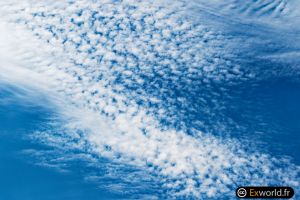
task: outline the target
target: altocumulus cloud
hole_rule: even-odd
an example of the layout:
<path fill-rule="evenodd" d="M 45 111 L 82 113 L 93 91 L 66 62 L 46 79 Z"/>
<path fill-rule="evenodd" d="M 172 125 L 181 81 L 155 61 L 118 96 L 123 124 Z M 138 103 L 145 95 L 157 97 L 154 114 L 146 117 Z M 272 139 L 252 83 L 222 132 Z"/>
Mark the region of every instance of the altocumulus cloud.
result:
<path fill-rule="evenodd" d="M 222 33 L 208 27 L 199 20 L 193 20 L 188 13 L 191 4 L 183 1 L 139 1 L 88 0 L 51 2 L 47 1 L 26 0 L 21 2 L 11 1 L 0 4 L 4 19 L 9 25 L 1 25 L 13 39 L 1 48 L 11 48 L 12 44 L 15 48 L 11 49 L 12 57 L 17 58 L 17 64 L 5 65 L 0 66 L 3 79 L 14 81 L 18 80 L 37 87 L 45 91 L 50 91 L 49 96 L 55 97 L 58 107 L 66 118 L 71 118 L 65 128 L 72 130 L 80 129 L 89 130 L 78 140 L 85 141 L 74 144 L 79 148 L 89 144 L 89 151 L 114 160 L 144 168 L 159 177 L 172 198 L 188 197 L 201 199 L 216 198 L 222 195 L 233 195 L 232 191 L 239 185 L 264 185 L 281 184 L 299 187 L 299 168 L 288 160 L 277 158 L 259 152 L 246 150 L 236 139 L 221 139 L 203 131 L 205 125 L 197 118 L 191 122 L 184 116 L 191 114 L 196 115 L 200 112 L 220 124 L 222 120 L 216 119 L 213 113 L 222 110 L 222 103 L 217 101 L 222 93 L 216 93 L 213 89 L 216 84 L 220 85 L 220 90 L 226 94 L 223 84 L 230 84 L 255 78 L 255 72 L 243 67 L 233 59 L 236 55 L 229 45 L 231 38 Z M 255 12 L 260 16 L 265 13 L 269 17 L 275 17 L 286 12 L 287 2 L 278 0 L 268 6 L 255 8 L 255 4 L 250 6 L 248 13 Z M 37 135 L 44 139 L 58 144 L 66 137 L 78 137 L 78 135 L 60 135 L 60 140 L 45 132 Z M 235 9 L 240 2 L 231 0 L 230 7 L 224 8 L 224 12 L 229 9 Z"/>

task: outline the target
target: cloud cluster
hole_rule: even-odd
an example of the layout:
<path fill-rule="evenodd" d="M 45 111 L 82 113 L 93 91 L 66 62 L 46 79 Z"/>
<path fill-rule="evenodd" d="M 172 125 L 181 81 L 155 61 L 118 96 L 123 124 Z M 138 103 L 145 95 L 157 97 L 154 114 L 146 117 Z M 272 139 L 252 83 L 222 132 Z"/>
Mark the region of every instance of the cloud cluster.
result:
<path fill-rule="evenodd" d="M 66 118 L 70 118 L 67 128 L 71 130 L 84 130 L 85 135 L 53 135 L 45 133 L 39 135 L 48 142 L 58 144 L 63 143 L 65 137 L 80 137 L 74 148 L 80 148 L 88 141 L 88 151 L 116 160 L 144 168 L 158 175 L 172 197 L 195 197 L 203 199 L 214 198 L 224 194 L 233 195 L 232 191 L 239 185 L 270 185 L 279 183 L 299 187 L 299 167 L 284 159 L 278 159 L 266 154 L 247 150 L 235 139 L 220 139 L 202 131 L 209 123 L 215 126 L 221 131 L 223 119 L 222 110 L 224 106 L 220 100 L 226 96 L 226 89 L 224 85 L 252 79 L 254 75 L 231 59 L 234 53 L 226 46 L 230 39 L 223 34 L 212 30 L 197 20 L 193 21 L 185 13 L 187 9 L 186 2 L 174 2 L 170 6 L 168 1 L 97 0 L 59 1 L 55 2 L 28 0 L 27 1 L 2 3 L 1 12 L 6 13 L 6 20 L 13 22 L 14 37 L 19 40 L 18 49 L 15 53 L 28 73 L 33 72 L 46 81 L 47 88 L 59 96 L 58 107 Z M 201 120 L 209 115 L 209 122 Z M 32 85 L 36 82 L 28 80 Z"/>

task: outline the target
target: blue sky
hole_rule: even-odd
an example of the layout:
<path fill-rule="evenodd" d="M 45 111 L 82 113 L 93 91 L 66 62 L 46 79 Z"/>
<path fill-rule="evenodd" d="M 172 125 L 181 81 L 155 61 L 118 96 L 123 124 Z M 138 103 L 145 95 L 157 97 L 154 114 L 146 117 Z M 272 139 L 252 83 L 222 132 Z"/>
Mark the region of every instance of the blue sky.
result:
<path fill-rule="evenodd" d="M 71 189 L 79 193 L 80 181 L 85 181 L 107 194 L 109 198 L 117 198 L 121 195 L 132 198 L 177 198 L 206 199 L 231 198 L 236 187 L 242 185 L 287 185 L 299 188 L 299 106 L 299 47 L 300 35 L 297 9 L 300 5 L 295 1 L 276 0 L 272 1 L 265 0 L 244 2 L 235 0 L 221 1 L 171 1 L 166 0 L 140 1 L 126 0 L 122 1 L 104 0 L 57 1 L 53 2 L 30 0 L 19 2 L 12 0 L 0 3 L 2 16 L 0 22 L 0 83 L 5 92 L 2 96 L 2 118 L 8 122 L 2 125 L 2 131 L 13 135 L 19 133 L 14 125 L 20 123 L 24 130 L 19 144 L 26 143 L 25 147 L 14 149 L 32 158 L 31 165 L 38 168 L 29 169 L 28 173 L 55 173 L 56 178 L 50 179 L 49 184 L 63 181 L 68 187 L 68 177 L 75 186 Z M 16 166 L 17 159 L 11 155 L 5 166 Z M 1 142 L 7 152 L 11 138 Z M 67 173 L 78 173 L 79 177 L 61 175 Z M 36 110 L 36 106 L 41 106 L 45 111 Z M 30 168 L 26 163 L 23 168 Z M 81 190 L 82 195 L 88 192 Z M 43 145 L 42 149 L 35 145 Z M 12 119 L 8 113 L 13 113 Z"/>

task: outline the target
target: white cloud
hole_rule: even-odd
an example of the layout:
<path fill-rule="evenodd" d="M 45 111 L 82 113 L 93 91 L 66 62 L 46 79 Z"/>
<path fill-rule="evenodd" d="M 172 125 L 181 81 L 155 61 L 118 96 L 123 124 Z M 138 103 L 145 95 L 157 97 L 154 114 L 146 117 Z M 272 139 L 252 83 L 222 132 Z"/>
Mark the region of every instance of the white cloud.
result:
<path fill-rule="evenodd" d="M 55 103 L 62 115 L 69 120 L 65 128 L 69 130 L 69 135 L 53 135 L 47 132 L 36 134 L 40 139 L 50 145 L 58 147 L 70 138 L 80 138 L 79 142 L 69 144 L 71 148 L 82 148 L 87 141 L 89 145 L 87 151 L 125 163 L 143 167 L 158 175 L 173 195 L 194 196 L 203 199 L 224 194 L 230 195 L 237 185 L 265 185 L 277 183 L 299 187 L 299 167 L 287 161 L 254 151 L 249 153 L 237 140 L 221 139 L 188 126 L 180 130 L 162 126 L 158 119 L 164 119 L 184 124 L 179 118 L 185 116 L 185 108 L 190 112 L 196 110 L 204 115 L 212 113 L 209 107 L 210 103 L 217 107 L 221 107 L 216 99 L 220 94 L 213 92 L 205 93 L 212 87 L 214 82 L 225 84 L 237 80 L 249 79 L 249 74 L 225 55 L 231 54 L 226 45 L 229 38 L 185 17 L 183 13 L 185 8 L 177 5 L 165 7 L 163 1 L 148 1 L 143 2 L 126 0 L 121 2 L 108 1 L 91 1 L 83 0 L 70 3 L 63 1 L 52 3 L 44 1 L 27 0 L 9 5 L 5 3 L 0 10 L 6 9 L 6 19 L 13 22 L 13 29 L 1 24 L 1 32 L 14 35 L 8 44 L 2 35 L 2 53 L 11 48 L 11 59 L 1 58 L 0 78 L 23 85 L 27 84 L 48 92 L 50 97 L 56 97 Z M 189 97 L 199 94 L 197 103 L 205 105 L 201 107 L 189 104 Z M 187 96 L 174 98 L 175 92 L 186 92 Z M 84 139 L 77 135 L 76 130 L 85 130 Z M 96 20 L 96 27 L 85 22 Z M 18 64 L 10 64 L 17 56 Z M 186 129 L 193 131 L 193 136 L 186 133 Z M 196 90 L 200 85 L 205 86 L 203 90 Z M 139 8 L 132 10 L 132 5 Z M 157 116 L 156 111 L 161 114 Z"/>

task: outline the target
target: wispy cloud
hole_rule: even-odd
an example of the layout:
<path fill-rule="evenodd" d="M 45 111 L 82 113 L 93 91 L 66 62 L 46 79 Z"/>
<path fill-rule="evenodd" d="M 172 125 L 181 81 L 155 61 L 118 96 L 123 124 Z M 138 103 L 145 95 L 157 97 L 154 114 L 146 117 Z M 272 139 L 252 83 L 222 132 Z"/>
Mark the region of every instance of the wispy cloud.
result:
<path fill-rule="evenodd" d="M 67 121 L 66 127 L 68 135 L 43 132 L 35 135 L 52 146 L 66 145 L 66 138 L 77 138 L 77 143 L 67 143 L 73 148 L 86 148 L 87 152 L 94 153 L 114 160 L 144 168 L 159 176 L 167 189 L 175 196 L 190 196 L 205 199 L 210 197 L 215 198 L 223 194 L 231 195 L 237 185 L 266 185 L 279 183 L 299 187 L 299 167 L 287 160 L 273 157 L 253 150 L 249 151 L 236 139 L 221 139 L 199 130 L 203 122 L 199 119 L 195 119 L 195 123 L 189 123 L 183 119 L 187 114 L 217 116 L 224 105 L 218 101 L 222 94 L 212 90 L 217 83 L 222 91 L 226 89 L 222 85 L 251 79 L 256 76 L 233 60 L 234 51 L 225 44 L 231 41 L 229 37 L 189 18 L 185 13 L 187 4 L 179 3 L 173 6 L 166 6 L 165 1 L 89 1 L 85 0 L 52 2 L 32 0 L 9 4 L 5 2 L 0 10 L 6 10 L 5 20 L 12 22 L 12 28 L 1 26 L 1 32 L 14 35 L 9 44 L 2 38 L 4 52 L 9 48 L 12 56 L 8 61 L 5 54 L 1 57 L 0 78 L 23 85 L 27 84 L 45 91 L 54 99 L 58 109 Z M 83 130 L 84 136 L 78 136 L 77 130 Z M 18 63 L 12 64 L 11 59 L 17 57 Z M 222 123 L 222 117 L 210 118 L 217 119 Z M 192 100 L 193 95 L 198 98 Z"/>

